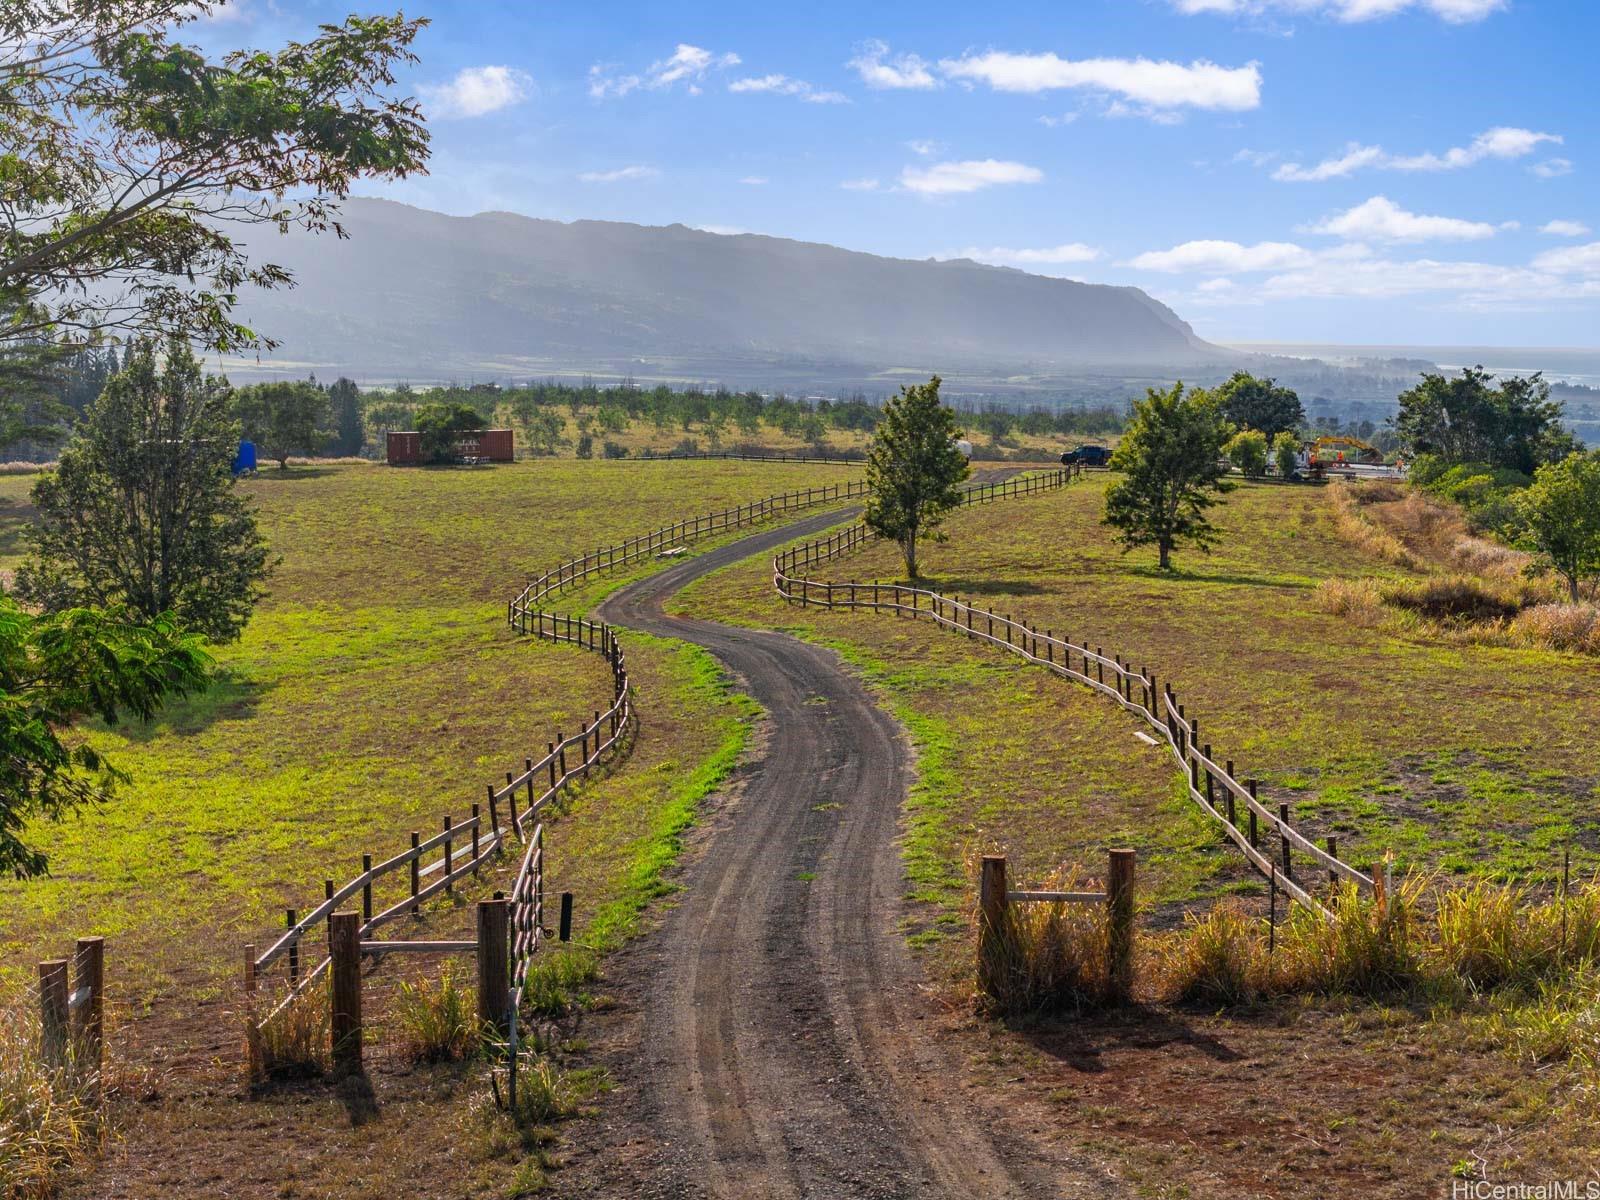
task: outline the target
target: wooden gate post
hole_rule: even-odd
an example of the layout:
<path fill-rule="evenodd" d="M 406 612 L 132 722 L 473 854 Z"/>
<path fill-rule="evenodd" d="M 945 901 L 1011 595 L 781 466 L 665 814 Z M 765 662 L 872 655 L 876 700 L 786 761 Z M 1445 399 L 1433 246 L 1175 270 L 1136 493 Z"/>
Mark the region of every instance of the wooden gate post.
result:
<path fill-rule="evenodd" d="M 330 1034 L 332 1058 L 336 1074 L 359 1074 L 362 1070 L 362 1034 L 359 915 L 354 912 L 336 912 L 329 915 L 330 967 Z"/>
<path fill-rule="evenodd" d="M 477 948 L 478 1018 L 485 1028 L 493 1028 L 498 1036 L 506 1033 L 509 1010 L 509 901 L 501 898 L 478 902 L 477 908 Z"/>
<path fill-rule="evenodd" d="M 999 855 L 984 855 L 981 862 L 978 961 L 978 978 L 980 990 L 991 996 L 998 996 L 1001 964 L 1006 929 L 1008 900 L 1006 857 Z"/>
<path fill-rule="evenodd" d="M 38 968 L 42 1049 L 46 1061 L 55 1066 L 63 1066 L 66 1060 L 69 1003 L 68 990 L 68 964 L 65 958 L 40 962 Z"/>
<path fill-rule="evenodd" d="M 1136 851 L 1132 849 L 1111 849 L 1108 853 L 1107 898 L 1109 975 L 1112 993 L 1115 999 L 1125 1001 L 1131 997 L 1133 981 L 1133 967 Z"/>
<path fill-rule="evenodd" d="M 77 939 L 75 950 L 74 985 L 86 994 L 73 1016 L 72 1024 L 75 1049 L 82 1058 L 80 1062 L 89 1065 L 98 1079 L 102 1061 L 104 998 L 104 940 L 101 936 Z"/>

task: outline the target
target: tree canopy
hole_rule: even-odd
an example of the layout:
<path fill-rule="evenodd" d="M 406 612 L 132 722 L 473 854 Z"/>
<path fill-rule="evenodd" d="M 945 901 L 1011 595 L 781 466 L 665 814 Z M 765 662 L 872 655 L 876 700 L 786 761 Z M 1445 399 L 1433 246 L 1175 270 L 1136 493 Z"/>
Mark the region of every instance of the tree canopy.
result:
<path fill-rule="evenodd" d="M 120 609 L 100 611 L 76 608 L 41 616 L 24 610 L 15 599 L 0 594 L 0 872 L 25 879 L 47 871 L 47 854 L 25 838 L 30 820 L 54 820 L 77 807 L 108 799 L 123 776 L 87 742 L 64 743 L 60 731 L 88 715 L 111 723 L 126 715 L 148 720 L 163 699 L 202 687 L 209 660 L 198 637 L 181 633 L 167 615 L 146 623 L 130 621 Z"/>
<path fill-rule="evenodd" d="M 453 461 L 455 457 L 455 445 L 463 434 L 480 430 L 486 427 L 485 419 L 475 408 L 459 404 L 446 403 L 424 405 L 415 410 L 415 429 L 420 435 L 420 450 L 422 462 L 430 464 L 439 464 Z"/>
<path fill-rule="evenodd" d="M 1115 528 L 1124 551 L 1145 545 L 1156 545 L 1161 569 L 1169 569 L 1171 551 L 1185 541 L 1206 552 L 1215 541 L 1215 531 L 1205 514 L 1232 485 L 1225 478 L 1228 469 L 1220 455 L 1232 432 L 1215 395 L 1195 388 L 1186 393 L 1181 381 L 1168 390 L 1150 388 L 1145 399 L 1135 403 L 1133 416 L 1112 458 L 1111 467 L 1125 474 L 1106 492 L 1105 522 Z"/>
<path fill-rule="evenodd" d="M 240 436 L 225 382 L 204 376 L 187 345 L 175 340 L 166 346 L 162 363 L 148 343 L 131 348 L 125 366 L 88 410 L 78 433 L 61 454 L 58 470 L 41 475 L 31 490 L 39 518 L 27 533 L 32 551 L 17 572 L 16 589 L 22 597 L 52 612 L 93 605 L 126 609 L 134 619 L 152 621 L 170 613 L 182 627 L 220 642 L 234 639 L 247 621 L 269 567 L 267 548 L 250 505 L 235 487 L 230 469 Z"/>
<path fill-rule="evenodd" d="M 936 531 L 944 514 L 961 502 L 960 484 L 969 476 L 968 462 L 955 443 L 962 435 L 954 412 L 939 401 L 940 378 L 935 375 L 928 383 L 904 387 L 884 405 L 867 458 L 867 480 L 871 492 L 865 508 L 865 522 L 873 531 L 900 544 L 909 579 L 917 578 L 917 538 Z"/>
<path fill-rule="evenodd" d="M 1575 453 L 1559 462 L 1539 467 L 1531 486 L 1515 494 L 1513 503 L 1523 528 L 1522 542 L 1541 556 L 1566 582 L 1571 600 L 1576 603 L 1583 580 L 1600 577 L 1600 449 L 1586 454 Z"/>
<path fill-rule="evenodd" d="M 1215 391 L 1223 416 L 1240 429 L 1254 430 L 1265 435 L 1269 442 L 1279 433 L 1294 430 L 1305 423 L 1306 417 L 1297 393 L 1292 389 L 1278 385 L 1273 378 L 1258 378 L 1245 371 L 1237 371 Z"/>
<path fill-rule="evenodd" d="M 1434 455 L 1447 465 L 1472 462 L 1531 474 L 1542 464 L 1559 461 L 1575 448 L 1574 439 L 1560 426 L 1563 404 L 1550 398 L 1550 387 L 1540 374 L 1506 379 L 1494 387 L 1495 379 L 1480 367 L 1467 369 L 1457 378 L 1426 372 L 1417 385 L 1400 394 L 1396 428 L 1407 456 Z"/>
<path fill-rule="evenodd" d="M 288 457 L 295 454 L 308 455 L 317 453 L 332 436 L 328 395 L 313 381 L 273 381 L 239 388 L 234 392 L 233 409 L 241 424 L 243 436 L 254 442 L 268 458 L 276 460 L 281 468 L 286 468 Z"/>
<path fill-rule="evenodd" d="M 415 101 L 389 97 L 395 65 L 415 61 L 410 46 L 424 22 L 399 15 L 350 18 L 276 51 L 239 50 L 215 61 L 176 40 L 183 24 L 219 7 L 215 0 L 7 0 L 0 4 L 0 153 L 6 203 L 0 206 L 0 341 L 40 338 L 83 344 L 107 333 L 180 334 L 222 351 L 273 344 L 231 315 L 244 286 L 279 287 L 291 282 L 282 267 L 249 261 L 234 233 L 242 224 L 339 232 L 336 206 L 356 178 L 401 178 L 424 167 L 429 142 Z"/>

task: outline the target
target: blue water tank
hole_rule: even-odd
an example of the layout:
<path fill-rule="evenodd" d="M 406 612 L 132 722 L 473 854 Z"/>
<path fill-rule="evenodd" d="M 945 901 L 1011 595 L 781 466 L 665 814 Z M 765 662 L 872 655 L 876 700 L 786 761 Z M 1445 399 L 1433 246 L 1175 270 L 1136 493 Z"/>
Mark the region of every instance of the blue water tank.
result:
<path fill-rule="evenodd" d="M 238 450 L 232 466 L 232 473 L 236 476 L 246 472 L 254 472 L 257 468 L 256 449 L 253 442 L 246 440 L 240 442 Z"/>

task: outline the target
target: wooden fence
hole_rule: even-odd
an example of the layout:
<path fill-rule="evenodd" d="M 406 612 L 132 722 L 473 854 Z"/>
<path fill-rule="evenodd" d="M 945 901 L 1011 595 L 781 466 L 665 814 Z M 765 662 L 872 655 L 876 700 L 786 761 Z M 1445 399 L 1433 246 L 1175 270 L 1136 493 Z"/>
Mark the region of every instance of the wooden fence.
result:
<path fill-rule="evenodd" d="M 71 1067 L 92 1095 L 99 1096 L 103 1059 L 105 991 L 104 968 L 104 939 L 100 937 L 77 938 L 72 959 L 55 959 L 38 962 L 37 996 L 40 1022 L 40 1047 L 45 1061 L 57 1069 Z"/>
<path fill-rule="evenodd" d="M 1270 883 L 1310 911 L 1326 916 L 1329 910 L 1308 890 L 1304 873 L 1296 879 L 1295 853 L 1310 859 L 1316 871 L 1326 871 L 1330 882 L 1346 880 L 1371 890 L 1374 878 L 1339 859 L 1335 836 L 1322 848 L 1294 827 L 1287 804 L 1280 804 L 1276 812 L 1258 801 L 1256 780 L 1239 780 L 1232 760 L 1218 763 L 1210 744 L 1202 741 L 1199 718 L 1188 715 L 1169 684 L 1159 688 L 1156 674 L 1098 646 L 1082 644 L 966 601 L 930 590 L 894 583 L 811 580 L 804 571 L 842 556 L 875 535 L 861 524 L 786 550 L 773 559 L 774 585 L 779 594 L 793 603 L 830 608 L 863 609 L 929 619 L 941 627 L 1006 650 L 1062 676 L 1084 684 L 1109 697 L 1143 721 L 1166 743 L 1188 777 L 1189 795 Z M 967 504 L 1065 486 L 1075 474 L 1068 469 L 969 490 Z"/>
<path fill-rule="evenodd" d="M 771 462 L 795 464 L 861 466 L 865 463 L 865 453 L 858 451 L 853 454 L 843 451 L 835 455 L 810 456 L 785 454 L 781 452 L 762 454 L 731 451 L 727 452 L 715 451 L 689 453 L 672 451 L 656 453 L 646 450 L 636 456 L 635 461 L 665 461 L 730 460 L 756 462 Z"/>

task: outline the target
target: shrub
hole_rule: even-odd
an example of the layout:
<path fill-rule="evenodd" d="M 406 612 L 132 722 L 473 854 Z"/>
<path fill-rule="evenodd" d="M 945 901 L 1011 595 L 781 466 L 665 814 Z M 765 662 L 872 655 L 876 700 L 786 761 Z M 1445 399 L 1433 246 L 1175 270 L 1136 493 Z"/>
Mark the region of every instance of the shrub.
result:
<path fill-rule="evenodd" d="M 1269 453 L 1269 444 L 1265 435 L 1255 430 L 1245 429 L 1234 435 L 1224 446 L 1224 452 L 1235 467 L 1248 477 L 1258 477 L 1265 474 Z"/>
<path fill-rule="evenodd" d="M 1373 579 L 1349 580 L 1335 577 L 1324 580 L 1317 587 L 1316 596 L 1322 607 L 1334 615 L 1348 618 L 1357 624 L 1366 626 L 1378 623 L 1384 615 L 1381 590 L 1377 581 Z"/>
<path fill-rule="evenodd" d="M 395 1003 L 395 1016 L 400 1029 L 402 1052 L 413 1062 L 453 1061 L 474 1056 L 482 1048 L 484 1031 L 476 1013 L 476 998 L 473 990 L 458 981 L 453 967 L 447 965 L 436 981 L 423 980 L 415 984 L 402 981 L 399 985 Z"/>
<path fill-rule="evenodd" d="M 1299 440 L 1292 431 L 1282 431 L 1273 439 L 1272 450 L 1277 472 L 1280 478 L 1287 480 L 1295 476 L 1298 464 Z"/>
<path fill-rule="evenodd" d="M 586 432 L 581 434 L 577 441 L 575 452 L 578 459 L 592 459 L 594 440 L 592 434 Z"/>
<path fill-rule="evenodd" d="M 628 457 L 629 451 L 627 447 L 607 439 L 602 446 L 602 456 L 606 459 L 623 459 Z"/>

